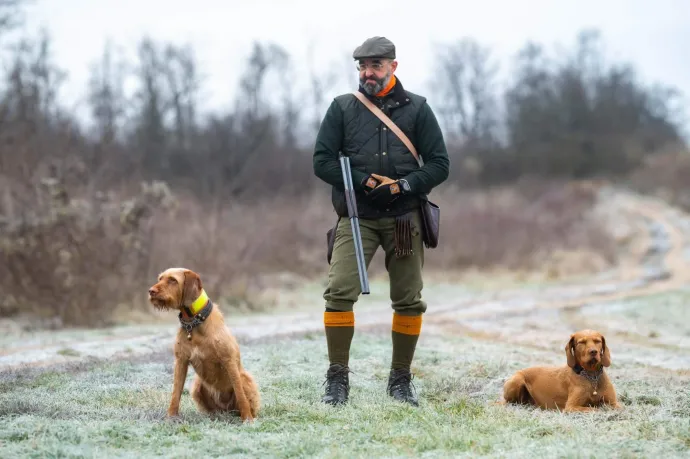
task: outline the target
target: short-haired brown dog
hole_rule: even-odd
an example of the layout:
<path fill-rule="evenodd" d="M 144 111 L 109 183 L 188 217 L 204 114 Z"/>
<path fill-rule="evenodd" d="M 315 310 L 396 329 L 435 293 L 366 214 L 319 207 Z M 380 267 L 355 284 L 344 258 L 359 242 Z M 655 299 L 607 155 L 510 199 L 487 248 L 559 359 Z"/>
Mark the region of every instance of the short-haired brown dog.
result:
<path fill-rule="evenodd" d="M 172 396 L 167 413 L 170 417 L 178 416 L 180 400 L 189 365 L 193 367 L 196 373 L 190 393 L 198 409 L 207 413 L 229 411 L 238 411 L 242 421 L 252 421 L 257 415 L 260 404 L 260 395 L 254 377 L 242 367 L 239 344 L 226 325 L 221 311 L 208 297 L 202 286 L 200 275 L 186 268 L 169 268 L 159 275 L 158 282 L 149 289 L 149 300 L 154 307 L 160 310 L 179 310 L 180 329 L 176 337 L 174 348 L 175 363 Z"/>
<path fill-rule="evenodd" d="M 591 330 L 581 330 L 571 335 L 565 347 L 568 365 L 561 367 L 532 367 L 518 371 L 504 383 L 504 401 L 510 403 L 535 405 L 545 409 L 559 409 L 567 412 L 578 411 L 589 411 L 604 405 L 608 405 L 614 408 L 621 408 L 617 401 L 615 389 L 603 369 L 611 365 L 610 352 L 604 336 L 599 332 Z"/>

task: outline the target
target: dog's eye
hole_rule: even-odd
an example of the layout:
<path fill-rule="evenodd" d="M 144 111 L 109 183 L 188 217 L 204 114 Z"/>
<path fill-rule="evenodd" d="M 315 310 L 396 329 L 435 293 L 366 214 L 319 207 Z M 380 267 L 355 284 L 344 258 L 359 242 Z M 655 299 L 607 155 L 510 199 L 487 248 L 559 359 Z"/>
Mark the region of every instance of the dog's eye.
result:
<path fill-rule="evenodd" d="M 602 342 L 600 341 L 602 340 L 596 339 L 592 341 L 596 344 L 600 344 Z"/>
<path fill-rule="evenodd" d="M 168 283 L 172 284 L 176 284 L 177 282 L 177 280 L 173 278 L 168 278 Z"/>

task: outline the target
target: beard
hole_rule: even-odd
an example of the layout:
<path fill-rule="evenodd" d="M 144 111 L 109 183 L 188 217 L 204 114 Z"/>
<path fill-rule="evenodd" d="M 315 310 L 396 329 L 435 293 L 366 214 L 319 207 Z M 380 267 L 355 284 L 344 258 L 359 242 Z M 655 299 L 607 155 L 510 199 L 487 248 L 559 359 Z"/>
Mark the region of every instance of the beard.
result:
<path fill-rule="evenodd" d="M 364 76 L 360 78 L 360 85 L 368 95 L 375 95 L 385 88 L 388 84 L 393 74 L 389 72 L 381 78 L 377 78 L 374 76 L 368 77 Z M 376 83 L 372 83 L 373 80 Z"/>

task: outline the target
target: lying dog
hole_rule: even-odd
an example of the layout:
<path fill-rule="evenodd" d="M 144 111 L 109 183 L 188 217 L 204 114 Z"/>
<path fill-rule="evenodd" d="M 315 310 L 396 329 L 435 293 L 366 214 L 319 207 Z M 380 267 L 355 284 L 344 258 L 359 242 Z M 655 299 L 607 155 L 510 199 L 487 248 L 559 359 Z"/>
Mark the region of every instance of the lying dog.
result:
<path fill-rule="evenodd" d="M 254 379 L 250 373 L 243 369 L 238 343 L 225 324 L 221 311 L 208 297 L 202 286 L 201 280 L 198 274 L 185 268 L 169 268 L 159 275 L 158 282 L 149 289 L 149 300 L 154 307 L 160 310 L 179 310 L 180 329 L 177 335 L 174 347 L 175 364 L 172 396 L 167 413 L 170 417 L 178 416 L 180 400 L 189 365 L 194 368 L 196 374 L 190 393 L 197 407 L 201 412 L 238 411 L 242 421 L 252 421 L 257 415 L 260 404 L 260 395 Z"/>
<path fill-rule="evenodd" d="M 609 405 L 615 408 L 620 408 L 616 398 L 616 393 L 603 368 L 611 365 L 610 352 L 603 335 L 593 330 L 584 330 L 573 333 L 565 347 L 567 366 L 559 367 L 532 367 L 518 371 L 504 383 L 504 402 L 535 405 L 545 409 L 557 409 L 569 412 L 576 411 L 589 411 L 603 405 Z"/>

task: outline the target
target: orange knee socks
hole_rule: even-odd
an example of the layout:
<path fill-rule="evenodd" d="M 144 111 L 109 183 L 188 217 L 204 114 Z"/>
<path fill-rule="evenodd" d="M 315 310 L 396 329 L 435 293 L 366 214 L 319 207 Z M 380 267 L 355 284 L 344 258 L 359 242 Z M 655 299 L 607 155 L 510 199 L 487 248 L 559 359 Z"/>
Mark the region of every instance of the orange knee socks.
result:
<path fill-rule="evenodd" d="M 326 311 L 324 314 L 324 323 L 328 349 L 329 360 L 331 364 L 337 363 L 347 367 L 349 363 L 349 354 L 351 342 L 354 334 L 354 311 L 342 312 L 330 312 Z"/>
<path fill-rule="evenodd" d="M 392 356 L 391 369 L 410 368 L 414 355 L 418 339 L 421 332 L 422 319 L 422 315 L 412 316 L 405 316 L 394 313 L 392 324 Z"/>

